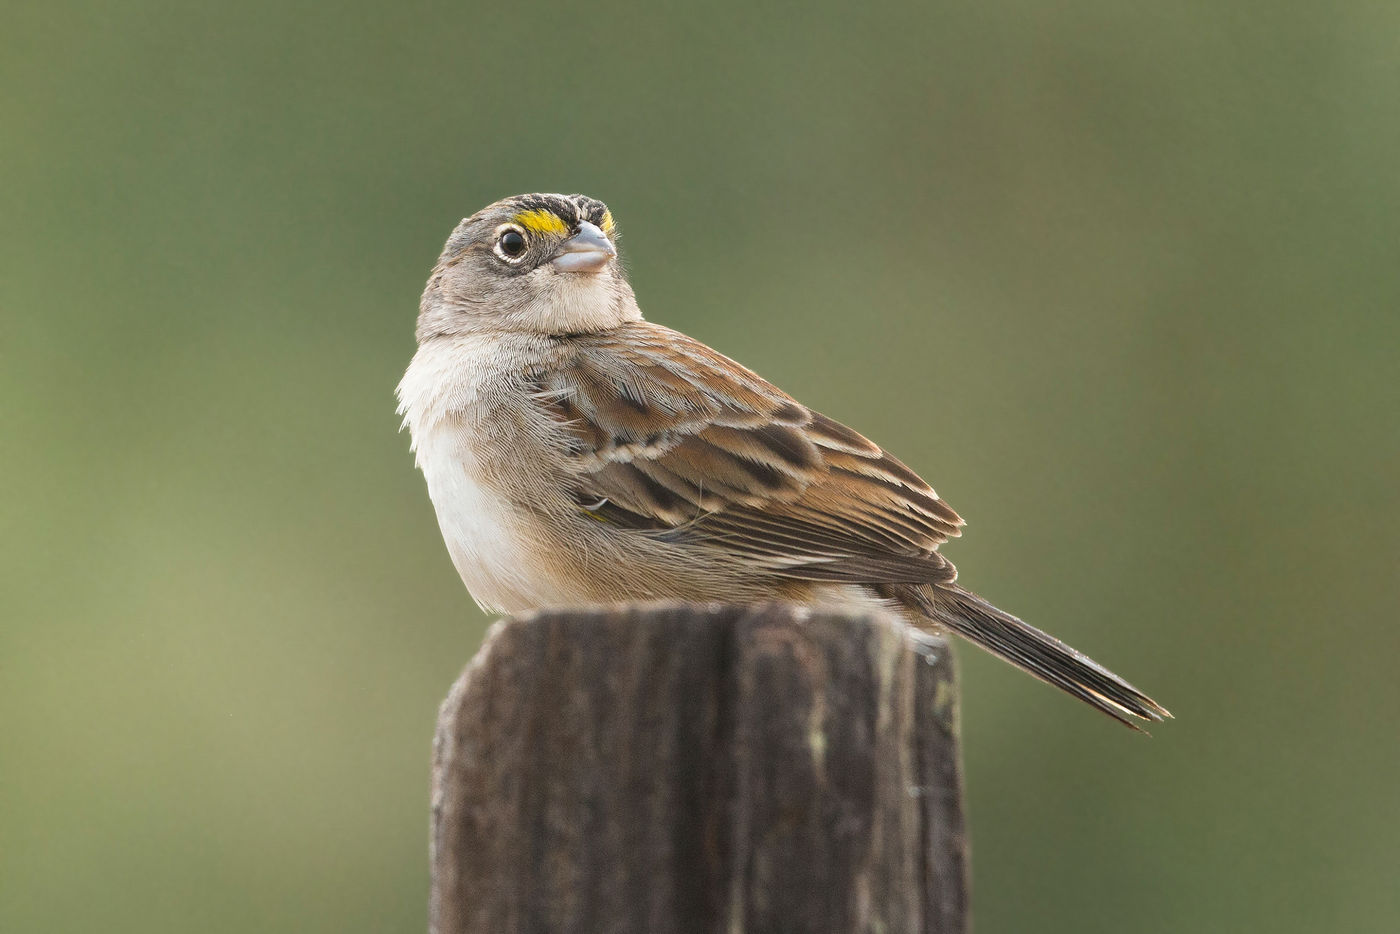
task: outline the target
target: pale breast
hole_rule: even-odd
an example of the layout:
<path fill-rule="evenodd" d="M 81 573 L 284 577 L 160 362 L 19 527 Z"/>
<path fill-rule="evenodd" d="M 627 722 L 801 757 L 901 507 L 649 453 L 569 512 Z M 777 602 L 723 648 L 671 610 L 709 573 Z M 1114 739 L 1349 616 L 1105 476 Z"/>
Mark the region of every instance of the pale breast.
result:
<path fill-rule="evenodd" d="M 499 491 L 492 487 L 479 466 L 469 432 L 455 430 L 453 424 L 438 422 L 418 443 L 418 458 L 448 551 L 461 577 L 477 603 L 487 610 L 515 610 L 532 605 L 529 544 L 521 540 L 521 521 Z"/>
<path fill-rule="evenodd" d="M 541 579 L 536 567 L 541 542 L 531 511 L 515 501 L 519 491 L 503 488 L 503 479 L 513 475 L 522 482 L 527 472 L 540 469 L 521 451 L 519 418 L 527 400 L 515 379 L 522 350 L 496 339 L 475 337 L 427 342 L 420 348 L 399 387 L 400 408 L 429 491 L 450 556 L 474 599 L 485 609 L 513 611 L 541 604 Z M 510 462 L 522 460 L 518 470 Z"/>

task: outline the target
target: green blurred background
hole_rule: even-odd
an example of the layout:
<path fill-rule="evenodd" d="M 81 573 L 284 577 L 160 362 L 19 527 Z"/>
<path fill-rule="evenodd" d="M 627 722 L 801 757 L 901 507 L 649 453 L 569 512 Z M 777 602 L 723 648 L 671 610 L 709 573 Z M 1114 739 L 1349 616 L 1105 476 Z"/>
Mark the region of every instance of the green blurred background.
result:
<path fill-rule="evenodd" d="M 4 2 L 0 42 L 0 931 L 400 931 L 425 929 L 428 752 L 436 705 L 485 627 L 453 571 L 393 410 L 424 276 L 456 220 L 497 197 L 529 190 L 585 191 L 611 204 L 643 309 L 752 366 L 808 403 L 869 433 L 931 479 L 972 525 L 948 550 L 972 587 L 1111 664 L 1179 716 L 1145 741 L 980 653 L 964 652 L 964 719 L 979 931 L 1393 931 L 1400 927 L 1400 743 L 1397 738 L 1400 583 L 1400 7 L 1393 3 L 1062 3 L 622 5 Z"/>

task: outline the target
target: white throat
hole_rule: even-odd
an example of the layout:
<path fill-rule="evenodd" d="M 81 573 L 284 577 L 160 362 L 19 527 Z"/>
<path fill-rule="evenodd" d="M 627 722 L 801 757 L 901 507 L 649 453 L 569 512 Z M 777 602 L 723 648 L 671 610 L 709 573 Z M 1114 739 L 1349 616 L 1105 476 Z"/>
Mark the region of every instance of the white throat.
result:
<path fill-rule="evenodd" d="M 626 323 L 642 320 L 642 316 L 630 287 L 623 281 L 611 275 L 556 272 L 548 281 L 548 287 L 542 290 L 528 306 L 517 313 L 529 330 L 542 334 L 581 333 L 610 329 Z"/>

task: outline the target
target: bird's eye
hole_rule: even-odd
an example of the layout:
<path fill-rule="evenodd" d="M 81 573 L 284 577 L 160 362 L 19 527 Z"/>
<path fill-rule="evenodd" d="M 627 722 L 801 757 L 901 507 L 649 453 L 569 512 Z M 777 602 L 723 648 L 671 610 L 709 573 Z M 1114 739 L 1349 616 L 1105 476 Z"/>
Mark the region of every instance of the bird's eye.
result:
<path fill-rule="evenodd" d="M 526 240 L 524 235 L 520 230 L 513 228 L 508 228 L 500 234 L 498 241 L 498 249 L 506 258 L 517 258 L 526 250 Z"/>

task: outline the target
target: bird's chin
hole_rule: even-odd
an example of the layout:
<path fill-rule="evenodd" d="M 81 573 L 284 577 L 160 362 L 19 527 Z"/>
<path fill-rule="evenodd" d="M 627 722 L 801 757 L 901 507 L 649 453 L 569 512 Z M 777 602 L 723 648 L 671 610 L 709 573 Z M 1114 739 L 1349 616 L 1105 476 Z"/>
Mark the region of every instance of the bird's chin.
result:
<path fill-rule="evenodd" d="M 547 288 L 543 289 L 529 309 L 529 314 L 538 330 L 545 333 L 570 333 L 603 330 L 640 317 L 635 308 L 635 301 L 624 283 L 620 288 L 617 279 L 605 268 L 591 274 L 571 273 L 549 277 Z"/>

